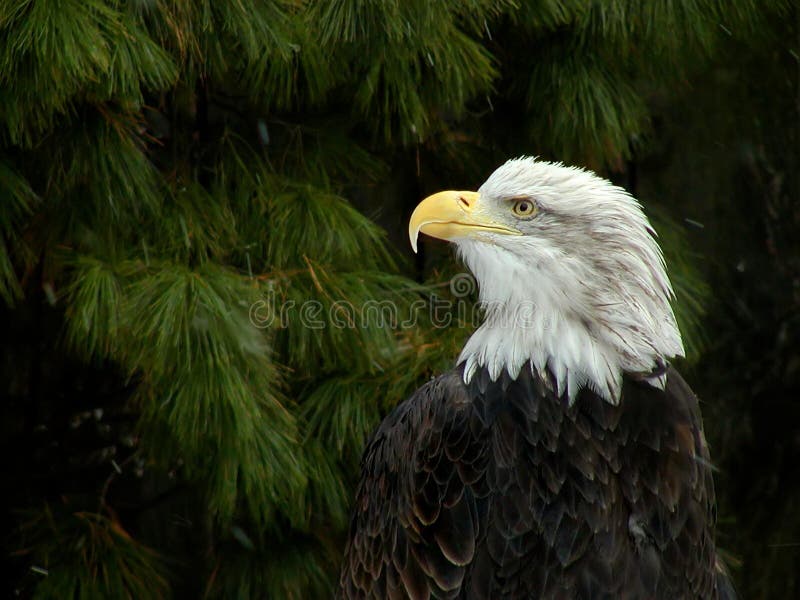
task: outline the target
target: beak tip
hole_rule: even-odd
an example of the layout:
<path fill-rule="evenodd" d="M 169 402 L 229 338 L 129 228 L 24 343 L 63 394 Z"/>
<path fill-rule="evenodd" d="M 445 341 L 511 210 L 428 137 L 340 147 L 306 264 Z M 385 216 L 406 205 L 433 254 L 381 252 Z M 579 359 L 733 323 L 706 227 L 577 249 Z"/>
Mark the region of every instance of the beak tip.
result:
<path fill-rule="evenodd" d="M 413 252 L 416 254 L 418 253 L 418 232 L 417 232 L 410 234 L 410 241 Z"/>

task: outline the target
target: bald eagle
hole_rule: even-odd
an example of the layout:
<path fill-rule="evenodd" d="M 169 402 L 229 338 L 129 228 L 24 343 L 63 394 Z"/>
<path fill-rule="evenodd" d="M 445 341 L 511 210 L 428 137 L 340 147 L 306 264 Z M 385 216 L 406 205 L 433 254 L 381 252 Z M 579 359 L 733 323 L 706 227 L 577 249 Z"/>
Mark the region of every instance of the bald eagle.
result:
<path fill-rule="evenodd" d="M 476 192 L 444 191 L 425 198 L 410 216 L 409 235 L 415 251 L 419 232 L 451 242 L 476 279 L 486 319 L 464 346 L 455 368 L 427 383 L 387 416 L 366 446 L 340 579 L 339 595 L 345 598 L 584 598 L 719 598 L 731 593 L 714 544 L 715 505 L 712 472 L 696 396 L 668 361 L 684 352 L 671 304 L 673 292 L 653 229 L 633 196 L 587 170 L 524 157 L 504 163 Z"/>

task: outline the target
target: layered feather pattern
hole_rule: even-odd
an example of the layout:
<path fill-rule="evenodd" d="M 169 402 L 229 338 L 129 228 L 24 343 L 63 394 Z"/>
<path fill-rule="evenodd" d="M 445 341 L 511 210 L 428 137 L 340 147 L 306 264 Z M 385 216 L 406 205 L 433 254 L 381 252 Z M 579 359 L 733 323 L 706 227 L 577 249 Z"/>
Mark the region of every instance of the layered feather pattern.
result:
<path fill-rule="evenodd" d="M 582 389 L 574 403 L 555 392 L 555 377 L 543 378 L 527 365 L 514 380 L 506 372 L 494 379 L 482 368 L 465 385 L 462 366 L 427 384 L 386 419 L 367 447 L 340 581 L 343 598 L 567 598 L 717 598 L 719 576 L 713 539 L 714 499 L 712 477 L 696 399 L 678 373 L 669 368 L 664 390 L 626 378 L 619 404 L 614 406 L 589 389 Z"/>

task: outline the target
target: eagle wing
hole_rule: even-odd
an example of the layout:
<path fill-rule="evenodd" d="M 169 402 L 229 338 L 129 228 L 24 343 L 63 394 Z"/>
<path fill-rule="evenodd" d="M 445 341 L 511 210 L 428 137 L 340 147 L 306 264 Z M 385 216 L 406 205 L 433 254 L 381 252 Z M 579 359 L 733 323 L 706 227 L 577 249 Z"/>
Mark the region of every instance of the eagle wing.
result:
<path fill-rule="evenodd" d="M 722 592 L 712 532 L 715 518 L 713 480 L 696 397 L 677 372 L 669 368 L 665 390 L 626 378 L 619 407 L 584 389 L 572 406 L 552 392 L 553 387 L 524 369 L 515 381 L 504 375 L 497 383 L 481 372 L 466 386 L 457 368 L 422 387 L 384 420 L 365 450 L 340 583 L 340 594 L 346 598 L 650 598 L 717 598 Z"/>
<path fill-rule="evenodd" d="M 357 492 L 340 582 L 340 594 L 346 598 L 413 598 L 446 597 L 457 594 L 468 566 L 474 557 L 479 521 L 475 499 L 469 483 L 481 472 L 481 456 L 464 456 L 467 449 L 474 451 L 478 448 L 468 423 L 470 403 L 463 385 L 455 373 L 448 373 L 426 384 L 385 419 L 367 446 L 362 461 L 362 476 Z"/>

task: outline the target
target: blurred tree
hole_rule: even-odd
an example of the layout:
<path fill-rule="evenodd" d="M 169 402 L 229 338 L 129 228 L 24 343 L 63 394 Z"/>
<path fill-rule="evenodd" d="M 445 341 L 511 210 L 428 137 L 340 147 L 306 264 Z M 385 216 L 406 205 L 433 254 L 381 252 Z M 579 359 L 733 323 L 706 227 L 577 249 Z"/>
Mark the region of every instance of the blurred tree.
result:
<path fill-rule="evenodd" d="M 683 85 L 672 96 L 659 98 L 658 139 L 639 163 L 641 195 L 662 197 L 690 224 L 687 239 L 705 259 L 696 262 L 715 291 L 704 322 L 709 342 L 689 375 L 701 400 L 713 455 L 719 468 L 716 478 L 720 512 L 719 543 L 728 550 L 742 597 L 758 599 L 800 597 L 800 513 L 796 510 L 800 499 L 800 351 L 800 152 L 800 11 L 796 5 L 792 13 L 773 15 L 761 28 L 731 28 L 714 59 L 694 73 L 691 86 Z"/>
<path fill-rule="evenodd" d="M 768 16 L 790 14 L 781 2 L 686 0 L 663 4 L 621 0 L 590 3 L 574 0 L 431 2 L 419 0 L 305 2 L 62 0 L 11 0 L 0 4 L 0 289 L 4 335 L 1 369 L 4 471 L 13 484 L 4 517 L 14 572 L 7 591 L 41 597 L 182 597 L 303 598 L 331 596 L 360 448 L 382 416 L 430 374 L 450 365 L 469 327 L 438 328 L 428 309 L 433 298 L 450 296 L 447 287 L 421 286 L 412 279 L 380 229 L 345 198 L 401 233 L 404 214 L 423 192 L 456 182 L 477 184 L 499 161 L 524 153 L 586 164 L 632 183 L 629 162 L 652 143 L 650 117 L 654 99 L 702 68 L 719 48 L 726 31 L 763 31 Z M 697 350 L 705 289 L 680 231 L 664 208 L 659 219 L 679 296 L 679 317 L 693 349 Z M 388 301 L 396 308 L 394 328 L 381 311 Z"/>

